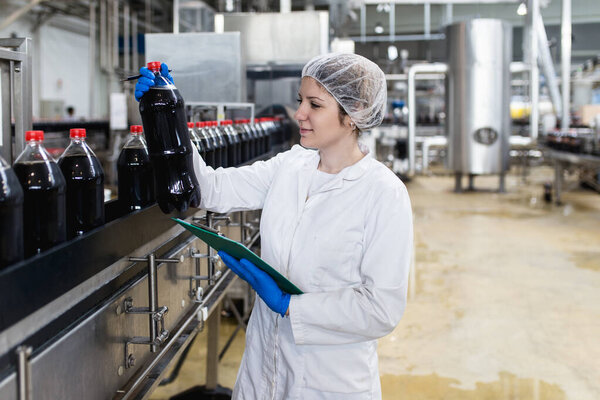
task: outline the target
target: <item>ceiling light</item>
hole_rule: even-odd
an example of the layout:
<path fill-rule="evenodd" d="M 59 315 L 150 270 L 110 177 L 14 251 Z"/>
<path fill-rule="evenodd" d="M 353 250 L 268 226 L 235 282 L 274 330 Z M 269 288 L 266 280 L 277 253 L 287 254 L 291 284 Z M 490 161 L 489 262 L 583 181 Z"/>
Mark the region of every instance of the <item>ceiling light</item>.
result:
<path fill-rule="evenodd" d="M 525 16 L 527 13 L 527 7 L 525 3 L 523 2 L 518 6 L 517 13 L 520 16 Z"/>
<path fill-rule="evenodd" d="M 384 31 L 384 29 L 381 23 L 378 22 L 375 26 L 374 28 L 374 32 L 377 34 L 382 34 Z"/>

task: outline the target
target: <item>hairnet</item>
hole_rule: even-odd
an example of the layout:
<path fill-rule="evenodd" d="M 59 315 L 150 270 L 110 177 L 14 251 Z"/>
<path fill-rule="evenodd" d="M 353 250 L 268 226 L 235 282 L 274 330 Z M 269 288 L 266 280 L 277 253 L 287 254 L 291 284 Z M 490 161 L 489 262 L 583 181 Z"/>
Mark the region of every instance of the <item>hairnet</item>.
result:
<path fill-rule="evenodd" d="M 303 68 L 302 77 L 312 77 L 324 87 L 336 100 L 346 112 L 359 129 L 364 130 L 379 126 L 384 118 L 387 96 L 387 86 L 383 71 L 373 62 L 361 56 L 354 54 L 333 53 L 314 57 Z"/>

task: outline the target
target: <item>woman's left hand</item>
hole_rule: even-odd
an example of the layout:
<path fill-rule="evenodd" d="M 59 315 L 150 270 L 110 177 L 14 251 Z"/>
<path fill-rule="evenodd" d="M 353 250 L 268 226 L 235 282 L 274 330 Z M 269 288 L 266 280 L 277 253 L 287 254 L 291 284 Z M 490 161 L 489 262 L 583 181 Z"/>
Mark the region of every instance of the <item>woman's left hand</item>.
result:
<path fill-rule="evenodd" d="M 218 254 L 226 265 L 239 276 L 250 284 L 262 299 L 269 307 L 273 311 L 279 313 L 282 317 L 285 316 L 289 306 L 291 295 L 281 290 L 273 279 L 268 274 L 246 259 L 238 260 L 223 251 L 219 251 Z"/>

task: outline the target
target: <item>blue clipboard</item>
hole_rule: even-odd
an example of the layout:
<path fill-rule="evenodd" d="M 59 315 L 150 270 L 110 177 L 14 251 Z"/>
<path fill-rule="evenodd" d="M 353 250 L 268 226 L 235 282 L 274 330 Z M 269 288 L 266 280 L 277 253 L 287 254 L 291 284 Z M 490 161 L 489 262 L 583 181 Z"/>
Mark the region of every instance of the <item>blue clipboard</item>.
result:
<path fill-rule="evenodd" d="M 171 218 L 176 222 L 192 233 L 217 251 L 224 251 L 237 259 L 247 259 L 261 269 L 271 276 L 282 290 L 290 294 L 303 294 L 303 292 L 287 279 L 253 252 L 242 244 L 228 238 L 223 235 L 215 233 L 177 218 Z"/>

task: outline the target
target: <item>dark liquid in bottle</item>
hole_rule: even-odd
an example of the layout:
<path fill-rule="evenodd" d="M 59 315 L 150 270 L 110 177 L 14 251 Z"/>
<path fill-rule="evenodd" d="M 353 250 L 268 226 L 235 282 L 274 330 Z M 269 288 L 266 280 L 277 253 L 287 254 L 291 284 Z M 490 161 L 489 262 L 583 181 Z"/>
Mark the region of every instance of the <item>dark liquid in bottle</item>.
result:
<path fill-rule="evenodd" d="M 24 196 L 17 177 L 12 169 L 8 168 L 2 168 L 0 165 L 0 269 L 23 259 L 24 252 L 23 243 L 23 204 Z"/>
<path fill-rule="evenodd" d="M 175 208 L 184 212 L 189 206 L 198 207 L 200 203 L 200 192 L 199 185 L 193 171 L 193 154 L 194 148 L 189 136 L 184 102 L 177 89 L 169 88 L 152 87 L 140 100 L 140 111 L 151 160 L 155 171 L 155 189 L 158 204 L 164 213 L 171 213 Z"/>
<path fill-rule="evenodd" d="M 154 178 L 152 165 L 147 150 L 142 148 L 123 148 L 120 154 L 117 165 L 118 179 L 118 196 L 120 205 L 128 210 L 138 210 L 147 207 L 155 202 L 154 183 Z"/>
<path fill-rule="evenodd" d="M 16 163 L 13 168 L 23 186 L 24 194 L 24 212 L 23 216 L 25 257 L 32 256 L 66 240 L 66 182 L 57 164 L 53 162 L 49 163 L 41 162 L 32 162 L 30 163 Z"/>
<path fill-rule="evenodd" d="M 67 212 L 67 238 L 72 238 L 104 224 L 104 193 L 103 189 L 104 175 L 99 161 L 94 157 L 89 157 L 82 155 L 68 156 L 59 159 L 59 166 L 66 180 L 67 198 L 66 204 Z"/>

